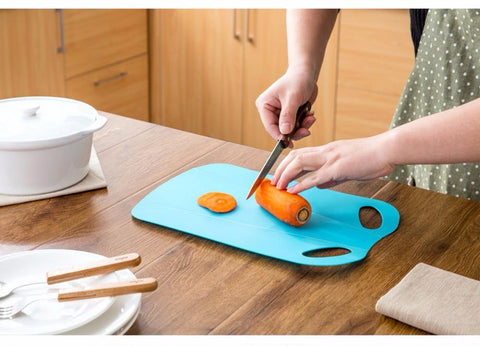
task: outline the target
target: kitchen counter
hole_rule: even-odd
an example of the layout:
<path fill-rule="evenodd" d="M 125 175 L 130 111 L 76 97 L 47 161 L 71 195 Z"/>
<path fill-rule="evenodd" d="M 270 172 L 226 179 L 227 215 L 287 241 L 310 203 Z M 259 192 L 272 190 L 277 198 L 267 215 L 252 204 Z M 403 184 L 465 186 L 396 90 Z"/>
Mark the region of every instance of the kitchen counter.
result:
<path fill-rule="evenodd" d="M 94 143 L 109 188 L 0 208 L 0 255 L 35 249 L 72 249 L 92 252 L 107 256 L 136 252 L 142 256 L 142 264 L 131 270 L 139 277 L 156 277 L 159 284 L 157 290 L 143 295 L 141 313 L 127 334 L 261 334 L 425 334 L 421 331 L 375 312 L 375 303 L 417 264 L 422 262 L 478 280 L 480 276 L 480 203 L 381 180 L 344 183 L 334 190 L 386 201 L 397 208 L 401 216 L 398 230 L 375 244 L 364 260 L 353 264 L 331 267 L 311 267 L 289 263 L 240 250 L 194 236 L 138 221 L 131 216 L 131 209 L 148 193 L 167 180 L 193 167 L 221 161 L 258 171 L 268 156 L 268 152 L 103 112 L 109 120 L 106 126 L 94 135 Z M 362 214 L 362 223 L 369 227 L 378 226 L 378 216 L 373 212 Z"/>

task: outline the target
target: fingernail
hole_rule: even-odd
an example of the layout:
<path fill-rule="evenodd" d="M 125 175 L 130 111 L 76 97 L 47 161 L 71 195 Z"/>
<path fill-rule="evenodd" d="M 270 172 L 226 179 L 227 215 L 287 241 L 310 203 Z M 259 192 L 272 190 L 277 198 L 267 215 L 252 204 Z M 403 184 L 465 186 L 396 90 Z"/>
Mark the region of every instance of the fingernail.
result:
<path fill-rule="evenodd" d="M 291 123 L 287 122 L 281 122 L 279 128 L 281 133 L 286 134 L 290 133 L 292 129 L 292 127 Z"/>
<path fill-rule="evenodd" d="M 287 188 L 287 192 L 292 193 L 297 193 L 295 192 L 296 190 L 296 185 L 299 183 L 295 184 L 294 184 L 290 186 Z"/>

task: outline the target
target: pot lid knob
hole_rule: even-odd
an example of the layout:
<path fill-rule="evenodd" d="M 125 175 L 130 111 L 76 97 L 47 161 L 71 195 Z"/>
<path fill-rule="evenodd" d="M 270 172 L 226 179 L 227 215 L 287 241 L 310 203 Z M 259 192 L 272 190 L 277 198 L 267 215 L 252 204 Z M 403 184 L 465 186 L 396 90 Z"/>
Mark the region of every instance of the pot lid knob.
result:
<path fill-rule="evenodd" d="M 40 108 L 40 105 L 37 103 L 33 103 L 26 105 L 26 107 L 22 109 L 23 113 L 27 116 L 35 116 Z"/>

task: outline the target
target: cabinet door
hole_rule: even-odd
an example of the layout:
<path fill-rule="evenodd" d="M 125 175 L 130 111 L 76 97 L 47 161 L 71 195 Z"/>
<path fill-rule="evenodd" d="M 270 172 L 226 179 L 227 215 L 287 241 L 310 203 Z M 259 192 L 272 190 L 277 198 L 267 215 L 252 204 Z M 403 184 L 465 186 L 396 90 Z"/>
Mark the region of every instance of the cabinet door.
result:
<path fill-rule="evenodd" d="M 0 98 L 35 95 L 64 96 L 63 54 L 57 51 L 60 45 L 60 26 L 58 14 L 55 10 L 12 10 L 0 10 Z"/>
<path fill-rule="evenodd" d="M 244 93 L 243 138 L 243 144 L 271 151 L 275 143 L 274 139 L 266 132 L 262 124 L 255 105 L 256 98 L 276 80 L 282 76 L 286 71 L 288 63 L 287 56 L 286 15 L 285 10 L 267 10 L 247 10 L 247 32 L 249 38 L 245 44 Z M 295 143 L 295 148 L 323 144 L 333 139 L 333 124 L 335 96 L 338 24 L 336 25 L 330 37 L 318 83 L 319 90 L 316 102 L 313 107 L 317 120 L 311 129 L 311 135 Z"/>
<path fill-rule="evenodd" d="M 258 114 L 255 104 L 256 98 L 277 79 L 286 72 L 287 64 L 287 44 L 285 18 L 285 10 L 273 10 L 269 9 L 265 10 L 250 9 L 246 11 L 246 29 L 247 39 L 245 45 L 245 58 L 244 81 L 243 93 L 244 97 L 243 130 L 242 142 L 246 145 L 268 150 L 271 150 L 275 144 L 274 140 L 265 130 Z"/>
<path fill-rule="evenodd" d="M 410 36 L 410 27 L 408 10 L 404 9 L 358 10 L 348 9 L 341 11 L 340 18 L 341 26 L 339 44 L 338 74 L 335 139 L 342 139 L 373 135 L 387 130 L 390 123 L 404 85 L 412 68 L 414 61 L 414 51 Z"/>
<path fill-rule="evenodd" d="M 160 118 L 163 125 L 230 141 L 241 142 L 242 73 L 243 69 L 242 56 L 242 43 L 244 36 L 237 37 L 236 32 L 241 32 L 242 18 L 242 11 L 221 9 L 193 10 L 166 9 L 161 11 L 159 18 L 160 26 L 159 36 L 160 42 L 160 82 L 161 114 Z"/>
<path fill-rule="evenodd" d="M 65 65 L 66 77 L 68 78 L 137 56 L 147 53 L 147 10 L 132 9 L 127 10 L 99 9 L 90 10 L 78 9 L 66 9 L 64 13 L 65 47 Z"/>

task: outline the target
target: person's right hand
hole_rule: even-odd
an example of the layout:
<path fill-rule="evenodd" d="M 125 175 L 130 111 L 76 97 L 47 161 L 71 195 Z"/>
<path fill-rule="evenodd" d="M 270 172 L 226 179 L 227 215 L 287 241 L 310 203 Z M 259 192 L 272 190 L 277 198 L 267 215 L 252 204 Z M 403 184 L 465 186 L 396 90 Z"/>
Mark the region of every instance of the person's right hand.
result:
<path fill-rule="evenodd" d="M 307 101 L 313 104 L 317 96 L 318 89 L 314 75 L 300 68 L 289 68 L 285 74 L 275 82 L 257 98 L 256 105 L 263 124 L 267 132 L 277 141 L 282 134 L 289 134 L 293 129 L 298 108 Z M 307 136 L 310 134 L 309 128 L 311 127 L 315 120 L 313 112 L 309 112 L 302 123 L 301 126 L 292 137 L 293 140 L 297 140 Z"/>

